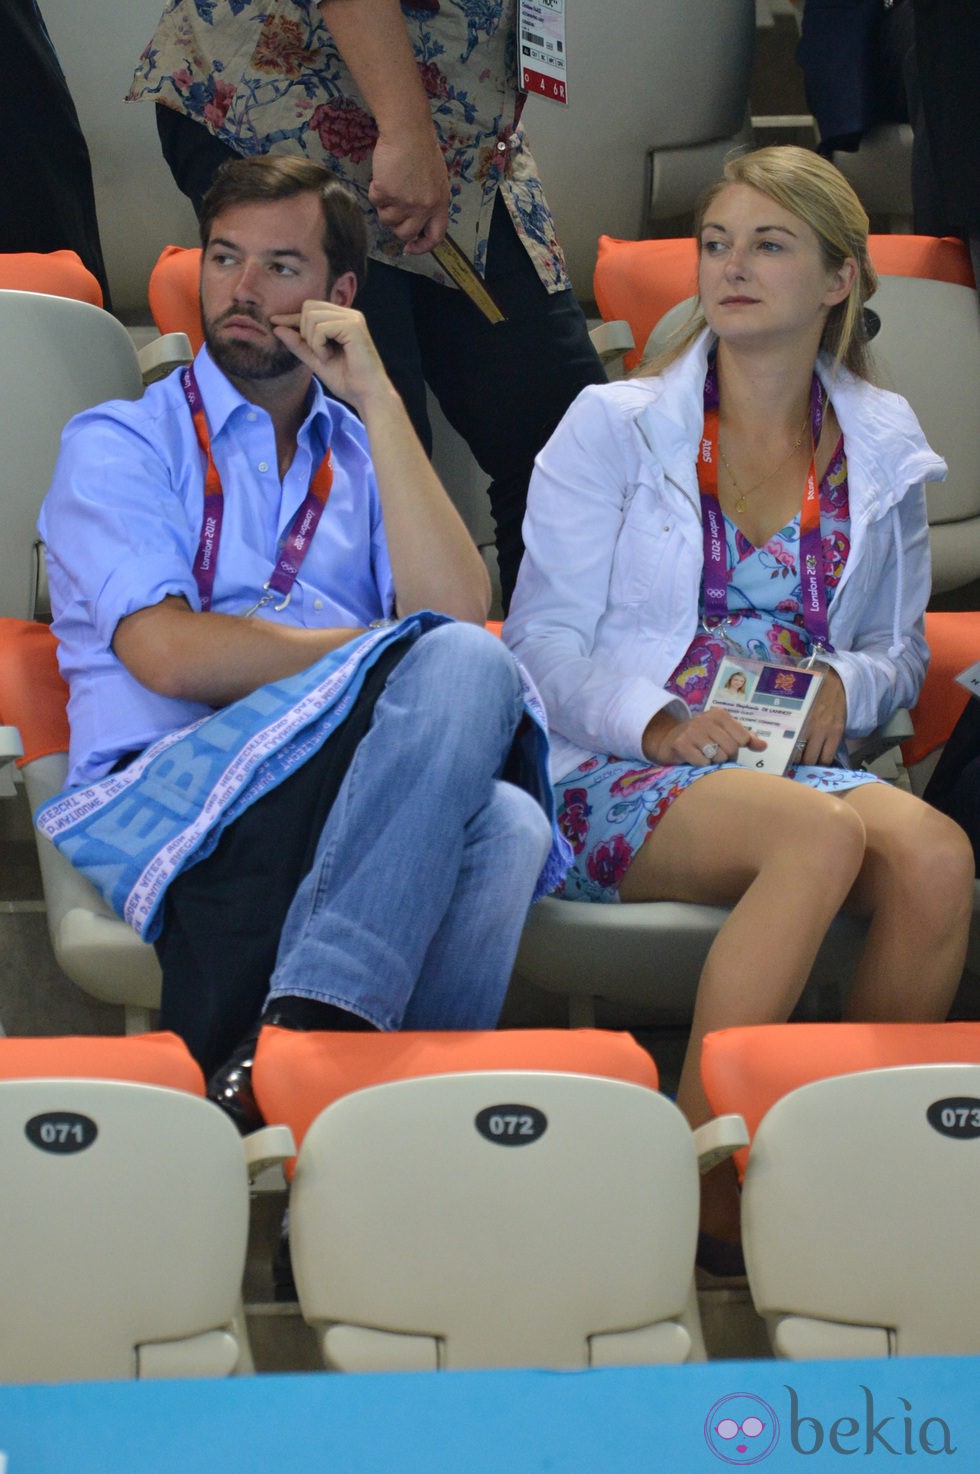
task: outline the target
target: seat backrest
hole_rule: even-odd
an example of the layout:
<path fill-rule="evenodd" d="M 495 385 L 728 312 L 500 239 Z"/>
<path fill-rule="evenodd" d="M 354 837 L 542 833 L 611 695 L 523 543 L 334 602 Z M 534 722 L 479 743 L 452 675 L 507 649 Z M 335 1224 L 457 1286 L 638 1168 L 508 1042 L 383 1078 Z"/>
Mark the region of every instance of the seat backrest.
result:
<path fill-rule="evenodd" d="M 896 233 L 870 234 L 868 242 L 872 261 L 879 275 L 909 276 L 953 283 L 970 287 L 976 285 L 969 250 L 962 240 L 951 237 L 938 237 Z"/>
<path fill-rule="evenodd" d="M 297 1144 L 301 1144 L 310 1125 L 327 1106 L 350 1092 L 403 1079 L 488 1070 L 551 1070 L 614 1078 L 657 1090 L 657 1068 L 651 1056 L 629 1034 L 595 1029 L 531 1029 L 488 1031 L 406 1031 L 383 1033 L 298 1032 L 266 1026 L 260 1036 L 253 1071 L 253 1087 L 265 1120 L 288 1125 Z"/>
<path fill-rule="evenodd" d="M 911 712 L 914 731 L 912 737 L 902 743 L 903 762 L 912 770 L 946 743 L 969 698 L 967 690 L 955 680 L 957 676 L 976 661 L 980 652 L 980 611 L 970 610 L 927 611 L 925 617 L 925 633 L 930 652 L 929 664 L 917 703 Z M 914 791 L 921 794 L 924 785 L 922 772 L 910 773 Z"/>
<path fill-rule="evenodd" d="M 631 369 L 639 363 L 650 334 L 665 313 L 697 291 L 697 252 L 693 237 L 647 240 L 619 240 L 603 234 L 599 239 L 593 282 L 593 288 L 599 312 L 605 321 L 624 320 L 629 324 L 636 347 L 624 356 L 624 368 Z"/>
<path fill-rule="evenodd" d="M 37 584 L 36 517 L 51 480 L 63 426 L 74 414 L 111 398 L 138 398 L 143 390 L 135 348 L 125 328 L 112 316 L 92 304 L 24 291 L 0 290 L 0 437 L 4 450 L 0 474 L 0 504 L 4 508 L 0 543 L 0 615 L 32 617 Z"/>
<path fill-rule="evenodd" d="M 708 1033 L 702 1045 L 701 1072 L 706 1095 L 716 1116 L 734 1111 L 742 1116 L 752 1138 L 768 1110 L 784 1096 L 808 1083 L 833 1076 L 918 1063 L 980 1062 L 980 1022 L 961 1022 L 936 1024 L 796 1023 L 738 1027 Z"/>
<path fill-rule="evenodd" d="M 156 1376 L 228 1375 L 242 1351 L 233 1330 L 244 1267 L 248 1222 L 248 1183 L 241 1141 L 227 1117 L 201 1097 L 203 1078 L 182 1044 L 171 1035 L 144 1039 L 0 1040 L 0 1173 L 4 1206 L 0 1251 L 0 1376 L 6 1382 L 78 1380 Z"/>
<path fill-rule="evenodd" d="M 694 1343 L 684 1320 L 690 1307 L 698 1208 L 698 1172 L 692 1134 L 676 1106 L 653 1090 L 623 1082 L 571 1074 L 503 1071 L 404 1080 L 347 1094 L 322 1113 L 306 1133 L 289 1199 L 293 1267 L 303 1316 L 319 1329 L 325 1362 L 340 1369 L 454 1368 L 504 1366 L 571 1367 L 686 1360 Z"/>
<path fill-rule="evenodd" d="M 89 303 L 97 307 L 103 307 L 103 294 L 98 280 L 83 263 L 79 255 L 73 250 L 64 249 L 45 253 L 31 252 L 0 254 L 0 289 L 11 289 L 65 297 Z"/>
<path fill-rule="evenodd" d="M 45 836 L 35 831 L 49 934 L 57 963 L 75 984 L 99 999 L 126 1007 L 128 1027 L 147 1027 L 148 1011 L 160 1005 L 160 970 L 154 950 L 108 907 L 89 882 Z M 66 713 L 67 689 L 58 669 L 55 638 L 48 626 L 24 620 L 0 617 L 0 721 L 19 730 L 24 754 L 19 763 L 32 812 L 63 789 L 67 773 L 68 722 Z"/>
<path fill-rule="evenodd" d="M 881 123 L 864 134 L 856 151 L 839 150 L 834 153 L 833 162 L 850 182 L 868 214 L 894 224 L 896 230 L 908 230 L 913 214 L 912 169 L 913 131 L 908 123 Z"/>
<path fill-rule="evenodd" d="M 610 25 L 608 8 L 599 4 L 566 5 L 569 70 L 568 106 L 558 106 L 530 94 L 522 117 L 578 295 L 586 297 L 600 231 L 622 237 L 643 234 L 643 223 L 661 192 L 651 186 L 649 155 L 659 162 L 673 158 L 686 188 L 680 209 L 691 207 L 698 192 L 715 175 L 746 117 L 755 33 L 755 0 L 617 0 L 614 25 Z M 719 142 L 706 177 L 701 155 L 708 140 Z"/>
<path fill-rule="evenodd" d="M 199 304 L 200 248 L 186 248 L 168 245 L 160 255 L 150 274 L 148 289 L 148 300 L 154 321 L 161 333 L 184 332 L 190 341 L 194 354 L 198 352 L 203 342 L 203 332 Z"/>
<path fill-rule="evenodd" d="M 697 291 L 697 253 L 693 237 L 646 240 L 619 240 L 603 234 L 599 239 L 593 284 L 596 303 L 604 321 L 626 320 L 632 332 L 635 349 L 624 357 L 624 368 L 636 367 L 652 331 L 664 315 Z M 969 251 L 961 240 L 902 234 L 873 234 L 869 236 L 869 253 L 879 275 L 911 276 L 973 287 L 974 279 Z"/>
<path fill-rule="evenodd" d="M 57 641 L 49 626 L 34 621 L 0 617 L 0 722 L 17 727 L 23 746 L 22 765 L 47 754 L 67 752 L 69 739 L 67 712 L 68 688 L 61 675 L 57 660 Z"/>
<path fill-rule="evenodd" d="M 742 1191 L 743 1246 L 755 1307 L 768 1321 L 776 1354 L 797 1359 L 902 1355 L 977 1354 L 980 1350 L 980 1322 L 976 1300 L 976 1226 L 980 1212 L 980 1064 L 913 1064 L 813 1082 L 782 1097 L 765 1116 L 755 1135 Z"/>
<path fill-rule="evenodd" d="M 980 321 L 975 290 L 960 284 L 884 275 L 870 304 L 881 320 L 881 328 L 872 346 L 881 384 L 902 394 L 911 403 L 929 443 L 945 458 L 949 467 L 948 479 L 927 487 L 934 592 L 943 592 L 969 583 L 980 574 L 980 419 L 975 412 L 975 387 L 980 381 Z"/>

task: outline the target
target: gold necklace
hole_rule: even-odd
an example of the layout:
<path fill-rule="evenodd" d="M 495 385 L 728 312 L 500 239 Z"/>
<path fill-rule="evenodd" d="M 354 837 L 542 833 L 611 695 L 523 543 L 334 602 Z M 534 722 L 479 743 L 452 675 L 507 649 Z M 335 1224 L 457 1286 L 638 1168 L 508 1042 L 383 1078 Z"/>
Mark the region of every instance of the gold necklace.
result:
<path fill-rule="evenodd" d="M 801 423 L 800 430 L 790 453 L 759 480 L 744 491 L 740 490 L 730 464 L 721 448 L 719 434 L 719 453 L 736 493 L 736 499 L 734 503 L 734 512 L 740 516 L 745 510 L 747 497 L 778 473 L 793 457 L 802 445 L 810 415 L 810 407 L 808 406 Z"/>

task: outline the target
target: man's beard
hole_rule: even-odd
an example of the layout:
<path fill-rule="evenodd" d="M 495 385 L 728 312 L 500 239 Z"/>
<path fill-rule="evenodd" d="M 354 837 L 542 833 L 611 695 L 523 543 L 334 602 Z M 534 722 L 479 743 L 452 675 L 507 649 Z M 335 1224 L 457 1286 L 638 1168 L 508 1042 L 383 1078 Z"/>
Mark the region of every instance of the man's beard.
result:
<path fill-rule="evenodd" d="M 206 345 L 213 361 L 228 377 L 247 380 L 269 380 L 284 376 L 302 366 L 299 359 L 274 336 L 271 342 L 219 337 L 217 331 L 225 321 L 237 317 L 247 317 L 271 332 L 271 324 L 256 311 L 246 307 L 234 307 L 223 313 L 217 318 L 204 323 Z"/>

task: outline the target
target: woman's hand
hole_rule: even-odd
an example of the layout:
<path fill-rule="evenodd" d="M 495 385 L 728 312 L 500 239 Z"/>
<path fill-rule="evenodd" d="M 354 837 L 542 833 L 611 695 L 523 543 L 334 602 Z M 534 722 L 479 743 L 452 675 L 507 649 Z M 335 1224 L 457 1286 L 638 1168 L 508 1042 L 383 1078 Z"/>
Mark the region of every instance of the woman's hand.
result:
<path fill-rule="evenodd" d="M 836 671 L 828 667 L 823 670 L 823 677 L 801 735 L 802 749 L 798 744 L 794 754 L 794 762 L 812 765 L 830 765 L 834 762 L 844 734 L 847 712 L 844 685 Z"/>
<path fill-rule="evenodd" d="M 732 760 L 743 745 L 753 751 L 763 751 L 767 743 L 721 708 L 712 707 L 690 718 L 678 718 L 665 711 L 658 712 L 647 725 L 643 738 L 643 752 L 651 762 L 665 765 L 682 764 L 700 767 L 712 766 Z"/>

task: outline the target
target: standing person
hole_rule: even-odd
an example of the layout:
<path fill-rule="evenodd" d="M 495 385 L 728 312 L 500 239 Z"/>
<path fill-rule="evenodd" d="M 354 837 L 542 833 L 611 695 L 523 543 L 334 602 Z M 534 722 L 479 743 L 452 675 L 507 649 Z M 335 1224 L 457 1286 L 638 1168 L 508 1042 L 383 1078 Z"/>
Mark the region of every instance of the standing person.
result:
<path fill-rule="evenodd" d="M 198 205 L 216 166 L 229 153 L 285 152 L 321 160 L 355 189 L 368 221 L 371 265 L 359 301 L 380 354 L 425 447 L 431 453 L 425 383 L 489 476 L 503 599 L 508 604 L 522 553 L 521 526 L 534 456 L 580 389 L 605 379 L 576 300 L 520 119 L 515 0 L 263 0 L 171 0 L 137 69 L 130 97 L 155 101 L 164 152 L 179 187 Z M 448 279 L 431 252 L 448 230 L 490 288 L 507 320 L 493 325 Z"/>
<path fill-rule="evenodd" d="M 931 587 L 924 484 L 945 474 L 906 401 L 870 383 L 862 305 L 876 283 L 867 250 L 867 215 L 839 170 L 809 150 L 777 146 L 732 160 L 696 215 L 700 288 L 696 311 L 676 348 L 631 381 L 584 392 L 537 460 L 525 528 L 527 551 L 504 635 L 541 690 L 553 736 L 552 770 L 559 820 L 576 853 L 563 895 L 590 901 L 680 900 L 732 906 L 703 966 L 677 1100 L 694 1126 L 709 1116 L 699 1071 L 701 1040 L 710 1029 L 787 1019 L 802 992 L 819 945 L 841 907 L 869 919 L 866 942 L 844 1010 L 854 1020 L 944 1019 L 961 976 L 972 906 L 973 854 L 957 826 L 905 792 L 848 767 L 844 738 L 865 736 L 917 695 L 925 670 L 924 611 Z M 818 656 L 824 675 L 787 777 L 735 765 L 739 749 L 765 746 L 729 713 L 704 704 L 721 660 L 740 655 L 791 664 Z M 708 1268 L 737 1265 L 738 1205 L 734 1175 L 726 1166 L 702 1179 L 702 1261 Z"/>
<path fill-rule="evenodd" d="M 364 262 L 363 217 L 346 189 L 311 161 L 268 157 L 226 164 L 203 204 L 201 298 L 207 341 L 192 366 L 152 386 L 139 402 L 112 401 L 71 421 L 42 515 L 60 660 L 70 691 L 70 786 L 39 821 L 143 935 L 156 938 L 163 974 L 161 1025 L 182 1035 L 210 1077 L 209 1092 L 245 1130 L 259 1123 L 249 1073 L 261 1022 L 299 1029 L 487 1028 L 496 1023 L 530 897 L 549 850 L 550 828 L 538 799 L 506 778 L 528 741 L 520 676 L 505 647 L 483 629 L 490 586 L 479 554 L 429 465 L 352 300 Z"/>
<path fill-rule="evenodd" d="M 7 0 L 0 8 L 0 104 L 4 150 L 2 170 L 3 210 L 0 220 L 0 252 L 48 252 L 61 249 L 73 249 L 99 282 L 108 307 L 109 293 L 97 219 L 89 153 L 71 94 L 36 0 Z"/>
<path fill-rule="evenodd" d="M 916 230 L 923 233 L 959 235 L 970 247 L 975 277 L 980 285 L 980 31 L 980 13 L 974 0 L 912 0 L 915 19 L 915 67 L 917 90 L 912 183 Z"/>
<path fill-rule="evenodd" d="M 905 60 L 913 42 L 912 0 L 806 0 L 796 58 L 803 72 L 807 104 L 814 115 L 820 137 L 819 151 L 829 158 L 837 151 L 855 152 L 865 134 L 883 123 L 909 122 Z"/>

